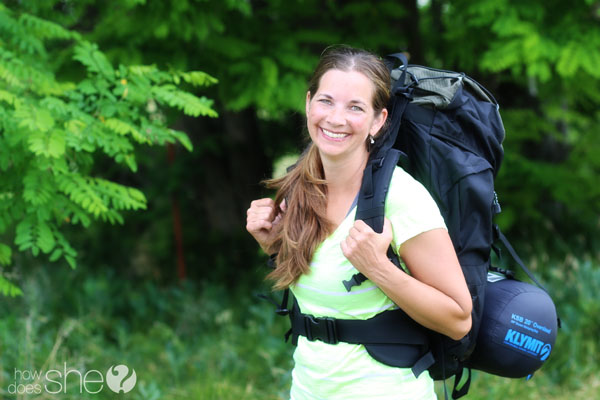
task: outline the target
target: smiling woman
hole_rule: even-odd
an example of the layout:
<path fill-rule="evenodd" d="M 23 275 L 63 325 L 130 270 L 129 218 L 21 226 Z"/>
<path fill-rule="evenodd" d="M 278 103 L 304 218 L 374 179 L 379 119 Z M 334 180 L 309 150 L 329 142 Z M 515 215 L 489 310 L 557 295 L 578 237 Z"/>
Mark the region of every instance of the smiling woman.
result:
<path fill-rule="evenodd" d="M 388 112 L 386 106 L 390 96 L 390 73 L 379 57 L 365 51 L 342 46 L 328 48 L 323 54 L 310 82 L 306 98 L 306 121 L 311 143 L 294 167 L 284 176 L 267 182 L 268 186 L 278 189 L 275 200 L 268 198 L 253 201 L 247 213 L 247 229 L 263 249 L 275 259 L 275 268 L 269 275 L 277 289 L 290 288 L 295 298 L 293 314 L 300 313 L 321 320 L 366 320 L 390 309 L 401 308 L 419 324 L 455 338 L 464 336 L 471 326 L 471 299 L 455 253 L 438 208 L 425 188 L 399 167 L 394 169 L 385 207 L 385 225 L 382 233 L 376 233 L 361 220 L 355 220 L 356 201 L 373 142 L 383 139 Z M 388 366 L 372 358 L 362 344 L 329 341 L 329 335 L 306 335 L 294 329 L 293 341 L 297 343 L 290 398 L 295 399 L 435 399 L 433 382 L 427 372 L 415 377 L 410 369 Z M 357 290 L 347 291 L 341 283 L 360 271 L 369 279 Z M 386 257 L 389 246 L 404 260 L 410 275 L 399 269 Z"/>
<path fill-rule="evenodd" d="M 368 158 L 367 148 L 365 144 L 369 135 L 373 137 L 379 132 L 387 117 L 387 112 L 385 108 L 375 112 L 370 102 L 373 95 L 373 85 L 367 76 L 357 71 L 346 71 L 334 69 L 325 73 L 321 78 L 319 88 L 311 99 L 311 92 L 307 93 L 306 104 L 307 126 L 312 142 L 317 146 L 322 162 L 327 163 L 332 163 L 341 158 L 353 161 L 362 171 Z"/>

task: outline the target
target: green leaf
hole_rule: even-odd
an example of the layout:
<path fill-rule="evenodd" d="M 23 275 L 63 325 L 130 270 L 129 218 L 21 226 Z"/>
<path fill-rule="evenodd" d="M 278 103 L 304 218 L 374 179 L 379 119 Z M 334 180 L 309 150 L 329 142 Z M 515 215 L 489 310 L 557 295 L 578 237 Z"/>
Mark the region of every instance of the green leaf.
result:
<path fill-rule="evenodd" d="M 70 31 L 55 23 L 50 21 L 41 19 L 32 15 L 26 14 L 21 14 L 18 21 L 27 27 L 40 39 L 76 39 L 80 36 L 78 33 Z"/>
<path fill-rule="evenodd" d="M 42 252 L 46 253 L 50 253 L 54 248 L 56 244 L 55 238 L 49 225 L 43 221 L 39 221 L 37 228 L 37 232 L 38 236 L 37 238 L 36 245 L 40 248 Z"/>
<path fill-rule="evenodd" d="M 40 101 L 40 106 L 52 113 L 55 118 L 64 118 L 68 116 L 71 110 L 71 106 L 61 99 L 57 98 L 58 97 L 49 96 Z"/>
<path fill-rule="evenodd" d="M 35 206 L 39 206 L 48 203 L 54 194 L 55 192 L 53 183 L 54 183 L 52 175 L 46 171 L 40 171 L 36 169 L 30 169 L 23 179 L 23 198 L 29 203 Z"/>
<path fill-rule="evenodd" d="M 112 81 L 115 77 L 115 72 L 111 64 L 103 53 L 99 50 L 97 45 L 86 41 L 80 41 L 75 48 L 75 52 L 74 59 L 81 62 L 88 70 L 90 72 L 102 75 L 107 79 Z"/>
<path fill-rule="evenodd" d="M 58 260 L 62 255 L 63 254 L 63 250 L 59 248 L 56 248 L 52 253 L 49 258 L 49 261 L 54 262 Z"/>
<path fill-rule="evenodd" d="M 169 130 L 172 136 L 174 136 L 188 151 L 192 152 L 193 150 L 193 145 L 187 134 L 184 132 L 179 131 L 175 130 Z"/>
<path fill-rule="evenodd" d="M 9 281 L 1 275 L 0 276 L 0 294 L 1 292 L 4 296 L 13 297 L 20 296 L 23 294 L 22 290 L 11 282 Z"/>
<path fill-rule="evenodd" d="M 51 252 L 56 244 L 56 241 L 54 235 L 49 225 L 44 221 L 32 216 L 30 216 L 18 224 L 16 230 L 15 244 L 19 246 L 19 250 L 22 251 L 30 249 L 33 255 L 37 256 L 40 250 L 45 253 Z"/>
<path fill-rule="evenodd" d="M 72 201 L 97 218 L 102 214 L 107 212 L 108 208 L 104 201 L 89 183 L 89 178 L 82 177 L 80 174 L 74 173 L 56 175 L 56 180 L 59 190 L 68 196 Z"/>
<path fill-rule="evenodd" d="M 48 133 L 42 132 L 35 132 L 30 134 L 28 140 L 29 148 L 35 155 L 39 156 L 41 155 L 54 158 L 60 158 L 65 152 L 65 131 L 59 129 L 55 129 Z"/>
<path fill-rule="evenodd" d="M 9 105 L 13 105 L 14 104 L 16 100 L 16 96 L 13 94 L 9 92 L 4 90 L 0 90 L 0 101 L 3 101 L 9 104 Z"/>
<path fill-rule="evenodd" d="M 114 159 L 118 163 L 123 163 L 127 165 L 129 167 L 131 171 L 136 172 L 138 167 L 137 164 L 134 154 L 117 154 Z"/>
<path fill-rule="evenodd" d="M 2 243 L 0 243 L 0 265 L 4 265 L 5 266 L 10 264 L 11 262 L 12 253 L 12 249 L 8 246 Z"/>
<path fill-rule="evenodd" d="M 54 119 L 48 110 L 35 108 L 30 106 L 16 108 L 15 117 L 20 121 L 18 127 L 25 128 L 33 132 L 46 132 L 53 128 L 55 124 L 55 120 Z"/>
<path fill-rule="evenodd" d="M 90 178 L 90 184 L 99 195 L 102 195 L 106 202 L 111 204 L 112 208 L 116 210 L 133 209 L 131 210 L 145 209 L 147 201 L 143 193 L 137 189 L 119 184 L 100 178 Z"/>
<path fill-rule="evenodd" d="M 34 244 L 34 237 L 32 224 L 30 219 L 25 219 L 18 223 L 16 229 L 15 243 L 18 247 L 20 251 L 23 251 L 32 248 Z"/>
<path fill-rule="evenodd" d="M 68 255 L 67 256 L 66 254 L 65 259 L 72 269 L 76 269 L 77 265 L 75 257 Z"/>
<path fill-rule="evenodd" d="M 580 60 L 580 43 L 573 41 L 571 41 L 562 49 L 559 60 L 556 67 L 560 75 L 567 77 L 573 76 L 576 72 L 579 66 Z"/>
<path fill-rule="evenodd" d="M 115 118 L 110 118 L 105 121 L 105 126 L 117 133 L 121 135 L 125 135 L 130 134 L 133 139 L 142 144 L 146 143 L 147 144 L 151 143 L 151 141 L 139 131 L 136 127 L 129 123 Z"/>
<path fill-rule="evenodd" d="M 98 93 L 98 89 L 94 86 L 93 81 L 88 79 L 86 79 L 82 81 L 77 85 L 77 89 L 83 93 L 84 94 L 88 95 L 92 95 Z"/>
<path fill-rule="evenodd" d="M 0 63 L 0 79 L 4 80 L 8 85 L 13 86 L 18 88 L 23 86 L 23 84 L 21 83 L 19 78 L 10 70 L 3 65 L 3 63 Z"/>
<path fill-rule="evenodd" d="M 183 111 L 187 115 L 196 117 L 201 116 L 206 116 L 215 118 L 218 117 L 218 113 L 212 108 L 213 102 L 205 97 L 198 97 L 190 93 L 179 90 L 173 85 L 165 85 L 161 86 L 155 86 L 152 91 L 159 102 L 168 104 L 170 106 L 175 107 Z"/>
<path fill-rule="evenodd" d="M 212 85 L 218 83 L 217 79 L 204 72 L 200 71 L 191 71 L 187 72 L 183 72 L 178 75 L 186 82 L 198 87 L 199 86 L 207 86 Z"/>

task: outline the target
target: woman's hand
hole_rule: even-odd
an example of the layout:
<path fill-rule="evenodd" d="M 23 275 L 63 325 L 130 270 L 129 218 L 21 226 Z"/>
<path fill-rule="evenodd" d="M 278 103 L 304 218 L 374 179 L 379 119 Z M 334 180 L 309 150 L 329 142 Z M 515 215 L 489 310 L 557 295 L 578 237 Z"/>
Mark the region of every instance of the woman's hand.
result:
<path fill-rule="evenodd" d="M 285 201 L 282 202 L 280 207 L 277 207 L 272 198 L 265 198 L 252 201 L 250 208 L 247 211 L 247 222 L 246 229 L 255 239 L 266 253 L 267 248 L 267 244 L 271 242 L 274 230 L 272 228 L 278 224 L 282 218 L 282 214 L 285 210 Z"/>
<path fill-rule="evenodd" d="M 397 305 L 416 321 L 424 326 L 457 340 L 463 337 L 471 328 L 471 319 L 472 301 L 459 263 L 447 230 L 439 228 L 422 233 L 404 242 L 400 250 L 403 261 L 411 273 L 410 275 L 395 266 L 387 258 L 387 250 L 392 238 L 392 229 L 390 221 L 386 218 L 384 224 L 383 232 L 378 234 L 362 221 L 356 221 L 348 236 L 341 244 L 343 253 L 356 269 L 360 271 L 374 283 Z"/>
<path fill-rule="evenodd" d="M 341 248 L 344 255 L 352 264 L 358 270 L 371 279 L 376 274 L 386 273 L 381 267 L 386 266 L 389 261 L 387 257 L 387 251 L 391 242 L 393 233 L 390 221 L 385 217 L 382 234 L 378 234 L 362 220 L 356 220 L 347 237 L 341 244 Z"/>

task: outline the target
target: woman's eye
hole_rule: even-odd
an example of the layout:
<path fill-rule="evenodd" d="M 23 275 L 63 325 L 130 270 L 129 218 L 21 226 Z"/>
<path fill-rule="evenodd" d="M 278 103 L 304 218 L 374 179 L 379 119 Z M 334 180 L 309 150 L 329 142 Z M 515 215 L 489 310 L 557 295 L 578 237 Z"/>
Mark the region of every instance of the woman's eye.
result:
<path fill-rule="evenodd" d="M 330 105 L 333 103 L 328 99 L 321 99 L 318 101 L 324 104 Z"/>
<path fill-rule="evenodd" d="M 351 110 L 354 111 L 362 111 L 364 110 L 360 107 L 355 105 L 351 107 Z"/>

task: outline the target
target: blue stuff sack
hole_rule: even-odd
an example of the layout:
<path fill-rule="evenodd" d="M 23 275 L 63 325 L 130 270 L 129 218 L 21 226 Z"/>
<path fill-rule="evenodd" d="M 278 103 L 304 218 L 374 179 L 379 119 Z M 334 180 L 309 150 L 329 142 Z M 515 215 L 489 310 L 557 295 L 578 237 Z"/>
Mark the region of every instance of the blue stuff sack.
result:
<path fill-rule="evenodd" d="M 470 368 L 505 377 L 514 378 L 529 377 L 547 361 L 553 349 L 557 334 L 558 322 L 556 308 L 548 293 L 536 286 L 527 283 L 490 274 L 486 288 L 484 312 L 475 349 L 469 360 Z"/>

